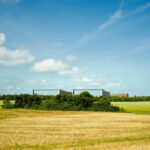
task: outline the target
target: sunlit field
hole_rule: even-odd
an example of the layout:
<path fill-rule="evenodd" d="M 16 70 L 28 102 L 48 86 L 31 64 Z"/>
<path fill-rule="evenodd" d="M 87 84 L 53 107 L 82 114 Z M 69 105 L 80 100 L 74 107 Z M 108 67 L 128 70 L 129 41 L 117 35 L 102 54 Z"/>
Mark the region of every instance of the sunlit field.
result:
<path fill-rule="evenodd" d="M 127 112 L 137 113 L 142 114 L 150 114 L 150 102 L 111 102 L 113 105 L 118 106 L 125 109 Z"/>
<path fill-rule="evenodd" d="M 0 109 L 2 109 L 3 101 L 4 100 L 0 100 Z M 16 102 L 14 100 L 10 100 L 10 101 L 12 104 Z"/>
<path fill-rule="evenodd" d="M 72 111 L 65 112 L 57 111 L 17 110 L 8 110 L 0 109 L 0 149 L 13 150 L 28 150 L 40 149 L 47 150 L 67 149 L 74 150 L 131 150 L 149 150 L 150 146 L 150 115 L 140 115 L 129 113 L 116 113 L 94 112 L 70 112 Z"/>
<path fill-rule="evenodd" d="M 4 101 L 0 100 L 0 109 L 2 109 L 2 106 L 3 102 Z"/>

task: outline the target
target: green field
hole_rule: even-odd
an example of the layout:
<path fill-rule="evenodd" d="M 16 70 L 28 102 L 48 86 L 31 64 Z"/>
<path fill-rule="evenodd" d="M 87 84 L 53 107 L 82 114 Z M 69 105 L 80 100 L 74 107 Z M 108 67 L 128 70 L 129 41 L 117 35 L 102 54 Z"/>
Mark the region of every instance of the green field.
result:
<path fill-rule="evenodd" d="M 112 105 L 117 106 L 121 107 L 119 108 L 123 108 L 128 112 L 137 113 L 146 114 L 150 114 L 150 102 L 112 102 L 111 101 Z"/>
<path fill-rule="evenodd" d="M 2 109 L 3 100 L 0 100 L 0 109 Z M 11 103 L 14 103 L 16 101 L 14 100 L 10 100 Z"/>
<path fill-rule="evenodd" d="M 2 106 L 3 102 L 4 101 L 0 100 L 0 109 L 2 109 Z"/>

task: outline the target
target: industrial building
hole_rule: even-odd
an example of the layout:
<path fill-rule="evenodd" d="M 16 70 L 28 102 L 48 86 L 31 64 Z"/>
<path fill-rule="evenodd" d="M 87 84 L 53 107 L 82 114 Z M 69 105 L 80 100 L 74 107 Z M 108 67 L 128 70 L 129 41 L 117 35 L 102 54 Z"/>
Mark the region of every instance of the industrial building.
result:
<path fill-rule="evenodd" d="M 67 91 L 60 89 L 33 89 L 32 93 L 35 94 L 36 91 L 49 91 L 49 95 L 55 95 L 50 93 L 53 91 L 55 91 L 56 92 L 57 90 L 57 94 L 75 95 L 77 95 L 76 92 L 77 91 L 81 91 L 79 92 L 83 91 L 82 92 L 86 91 L 90 92 L 88 91 L 98 91 L 99 95 L 100 96 L 107 97 L 105 96 L 110 96 L 110 92 L 106 91 L 103 89 L 73 89 L 72 92 Z"/>

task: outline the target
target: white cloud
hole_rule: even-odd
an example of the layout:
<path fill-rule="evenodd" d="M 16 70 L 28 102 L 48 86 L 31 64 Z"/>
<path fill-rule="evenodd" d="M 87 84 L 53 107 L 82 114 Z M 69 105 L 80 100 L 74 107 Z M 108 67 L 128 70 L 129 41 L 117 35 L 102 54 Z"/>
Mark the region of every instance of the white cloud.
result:
<path fill-rule="evenodd" d="M 68 55 L 66 58 L 67 61 L 70 62 L 77 62 L 78 60 L 78 58 L 76 56 L 72 55 Z"/>
<path fill-rule="evenodd" d="M 0 47 L 0 64 L 11 66 L 26 64 L 31 63 L 33 61 L 34 61 L 35 58 L 31 55 L 28 49 L 19 49 L 13 50 L 13 51 L 8 49 L 4 47 Z"/>
<path fill-rule="evenodd" d="M 20 65 L 30 63 L 35 60 L 34 56 L 31 55 L 28 49 L 22 49 L 10 50 L 3 46 L 1 45 L 4 44 L 6 42 L 6 38 L 4 33 L 0 33 L 0 46 L 1 44 L 0 49 L 0 64 L 11 66 Z"/>
<path fill-rule="evenodd" d="M 57 61 L 53 59 L 46 59 L 42 61 L 37 63 L 33 66 L 31 70 L 34 72 L 59 72 L 64 70 L 68 70 L 68 68 L 69 66 L 61 61 Z"/>
<path fill-rule="evenodd" d="M 30 71 L 35 72 L 44 72 L 42 73 L 47 72 L 53 72 L 57 73 L 61 75 L 76 73 L 80 70 L 79 69 L 75 67 L 71 67 L 67 64 L 59 60 L 52 59 L 50 58 L 51 59 L 46 59 L 42 61 L 35 64 L 34 65 L 30 70 Z"/>
<path fill-rule="evenodd" d="M 0 33 L 0 45 L 3 45 L 6 41 L 6 37 L 4 33 Z"/>

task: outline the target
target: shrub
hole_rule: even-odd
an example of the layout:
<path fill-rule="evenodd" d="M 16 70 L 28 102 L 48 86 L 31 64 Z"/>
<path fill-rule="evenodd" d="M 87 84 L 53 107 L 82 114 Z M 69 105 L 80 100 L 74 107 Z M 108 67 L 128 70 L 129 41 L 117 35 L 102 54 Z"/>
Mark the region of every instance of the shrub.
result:
<path fill-rule="evenodd" d="M 12 105 L 9 99 L 5 99 L 3 102 L 2 108 L 6 109 L 10 109 L 15 107 L 14 106 L 13 103 Z"/>
<path fill-rule="evenodd" d="M 37 109 L 38 107 L 41 103 L 41 98 L 37 95 L 32 95 L 24 94 L 20 94 L 22 95 L 17 95 L 16 98 L 14 106 L 16 108 L 32 108 Z"/>

